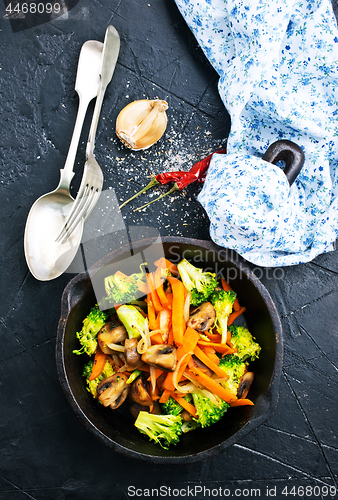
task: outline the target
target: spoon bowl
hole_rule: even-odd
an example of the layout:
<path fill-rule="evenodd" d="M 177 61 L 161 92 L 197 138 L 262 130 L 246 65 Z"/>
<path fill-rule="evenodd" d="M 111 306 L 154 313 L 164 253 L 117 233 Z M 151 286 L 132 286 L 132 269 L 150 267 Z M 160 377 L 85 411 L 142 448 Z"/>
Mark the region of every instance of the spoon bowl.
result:
<path fill-rule="evenodd" d="M 68 240 L 62 244 L 55 241 L 62 228 L 65 219 L 68 215 L 75 200 L 68 194 L 58 189 L 42 196 L 36 201 L 32 207 L 27 220 L 24 240 L 26 260 L 29 268 L 34 277 L 41 281 L 47 281 L 55 278 L 61 275 L 69 266 L 74 258 L 79 246 L 81 240 L 83 229 L 83 223 L 79 225 Z"/>
<path fill-rule="evenodd" d="M 56 240 L 74 204 L 74 199 L 70 193 L 70 184 L 74 174 L 73 167 L 84 120 L 90 101 L 97 96 L 100 82 L 100 74 L 103 43 L 91 40 L 84 43 L 81 49 L 78 65 L 75 89 L 79 97 L 79 106 L 73 134 L 64 168 L 60 170 L 60 181 L 56 189 L 38 198 L 31 208 L 26 223 L 24 239 L 24 249 L 28 268 L 35 278 L 42 281 L 47 281 L 58 277 L 66 270 L 74 258 L 80 244 L 83 230 L 83 220 L 78 226 L 69 239 L 64 243 L 58 242 Z"/>

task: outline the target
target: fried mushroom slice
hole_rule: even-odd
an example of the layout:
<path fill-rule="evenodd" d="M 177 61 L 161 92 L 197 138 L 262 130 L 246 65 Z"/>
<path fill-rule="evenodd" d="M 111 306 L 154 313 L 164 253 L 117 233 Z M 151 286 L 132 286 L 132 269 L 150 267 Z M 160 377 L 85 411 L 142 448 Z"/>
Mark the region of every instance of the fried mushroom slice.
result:
<path fill-rule="evenodd" d="M 98 333 L 97 339 L 101 350 L 106 354 L 112 354 L 114 351 L 108 347 L 108 344 L 117 344 L 123 342 L 128 336 L 127 332 L 123 324 L 115 320 L 111 320 L 104 324 Z"/>
<path fill-rule="evenodd" d="M 104 380 L 98 385 L 97 390 L 98 398 L 105 407 L 109 406 L 113 409 L 115 409 L 122 405 L 126 398 L 128 394 L 129 387 L 127 384 L 128 376 L 123 373 L 116 373 L 109 377 Z"/>
<path fill-rule="evenodd" d="M 124 350 L 124 351 L 127 367 L 127 371 L 131 371 L 139 368 L 143 363 L 141 356 L 137 351 L 138 339 L 135 338 L 125 339 Z"/>
<path fill-rule="evenodd" d="M 131 385 L 129 396 L 132 401 L 142 406 L 152 406 L 153 402 L 149 392 L 145 378 L 143 376 L 139 376 Z"/>
<path fill-rule="evenodd" d="M 199 332 L 201 332 L 210 329 L 213 325 L 215 321 L 216 314 L 213 305 L 209 302 L 203 302 L 199 307 L 192 311 L 192 312 L 186 325 Z"/>
<path fill-rule="evenodd" d="M 254 377 L 254 373 L 252 372 L 246 372 L 241 378 L 240 383 L 238 387 L 237 394 L 238 399 L 245 399 L 247 396 L 253 381 Z"/>
<path fill-rule="evenodd" d="M 181 418 L 182 416 L 182 421 L 185 422 L 189 422 L 193 420 L 192 417 L 192 415 L 186 410 L 184 408 L 180 414 Z"/>
<path fill-rule="evenodd" d="M 163 370 L 172 372 L 175 370 L 177 362 L 177 352 L 175 347 L 170 345 L 164 344 L 151 345 L 147 350 L 141 357 L 142 361 L 150 365 L 154 366 Z"/>

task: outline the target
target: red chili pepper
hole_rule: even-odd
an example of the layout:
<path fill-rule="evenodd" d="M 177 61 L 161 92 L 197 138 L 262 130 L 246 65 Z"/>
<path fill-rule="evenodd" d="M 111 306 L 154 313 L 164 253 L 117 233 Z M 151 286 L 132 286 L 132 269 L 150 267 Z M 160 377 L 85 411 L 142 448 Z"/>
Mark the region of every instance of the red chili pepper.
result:
<path fill-rule="evenodd" d="M 141 194 L 146 192 L 147 191 L 151 188 L 159 184 L 166 184 L 170 182 L 176 182 L 183 176 L 188 172 L 180 171 L 174 171 L 176 172 L 171 172 L 159 174 L 153 177 L 147 186 L 138 192 L 120 205 L 120 209 L 126 205 L 128 203 L 137 197 Z"/>
<path fill-rule="evenodd" d="M 174 171 L 176 172 L 162 173 L 155 176 L 157 181 L 162 184 L 166 184 L 170 182 L 176 182 L 183 176 L 188 172 L 182 171 Z"/>
<path fill-rule="evenodd" d="M 137 211 L 167 195 L 175 191 L 184 189 L 188 185 L 196 181 L 200 182 L 204 182 L 206 175 L 213 153 L 210 154 L 210 155 L 194 164 L 192 168 L 188 172 L 184 171 L 165 172 L 152 177 L 151 181 L 144 188 L 120 205 L 120 209 L 134 199 L 151 188 L 159 184 L 166 184 L 173 181 L 175 184 L 171 190 L 152 201 L 134 211 Z M 222 154 L 227 153 L 225 148 L 217 151 L 215 153 Z"/>
<path fill-rule="evenodd" d="M 210 155 L 194 164 L 192 168 L 186 174 L 176 181 L 177 187 L 180 191 L 185 187 L 191 183 L 195 181 L 204 182 L 211 159 L 214 153 L 211 153 Z M 221 155 L 226 153 L 226 148 L 214 152 Z"/>
<path fill-rule="evenodd" d="M 137 211 L 142 209 L 168 195 L 179 190 L 183 190 L 187 186 L 192 183 L 196 181 L 200 182 L 204 182 L 211 159 L 214 153 L 211 153 L 210 155 L 194 164 L 190 171 L 186 172 L 177 179 L 174 185 L 168 192 L 163 194 L 154 200 L 134 210 Z M 226 148 L 214 152 L 221 155 L 226 153 Z"/>

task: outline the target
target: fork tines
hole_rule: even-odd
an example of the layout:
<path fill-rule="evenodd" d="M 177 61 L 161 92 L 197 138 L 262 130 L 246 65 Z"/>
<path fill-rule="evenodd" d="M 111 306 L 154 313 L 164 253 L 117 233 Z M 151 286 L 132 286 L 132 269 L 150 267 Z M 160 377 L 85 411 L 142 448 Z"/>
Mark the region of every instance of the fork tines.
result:
<path fill-rule="evenodd" d="M 72 209 L 62 230 L 56 240 L 58 242 L 64 243 L 72 234 L 82 219 L 85 220 L 87 216 L 95 205 L 97 201 L 97 199 L 100 195 L 102 189 L 91 187 L 88 183 L 84 186 L 84 190 L 82 196 L 77 196 Z"/>

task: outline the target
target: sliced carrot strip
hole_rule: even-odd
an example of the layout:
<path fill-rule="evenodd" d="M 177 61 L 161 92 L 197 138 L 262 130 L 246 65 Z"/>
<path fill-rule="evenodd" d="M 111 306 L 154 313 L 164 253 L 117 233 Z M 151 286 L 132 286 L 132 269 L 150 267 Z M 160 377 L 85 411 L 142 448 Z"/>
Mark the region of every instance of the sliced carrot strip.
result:
<path fill-rule="evenodd" d="M 155 287 L 153 279 L 153 273 L 147 273 L 146 275 L 152 301 L 154 307 L 156 312 L 160 312 L 163 308 L 162 306 L 156 290 Z"/>
<path fill-rule="evenodd" d="M 159 400 L 159 403 L 166 403 L 169 398 L 169 395 L 170 397 L 172 391 L 170 391 L 166 389 L 165 388 Z"/>
<path fill-rule="evenodd" d="M 200 383 L 205 387 L 225 401 L 229 403 L 233 401 L 237 400 L 237 398 L 234 394 L 227 390 L 222 386 L 211 378 L 205 374 L 198 368 L 193 369 L 188 371 L 187 376 L 192 378 Z"/>
<path fill-rule="evenodd" d="M 154 330 L 158 329 L 158 324 L 156 316 L 156 313 L 153 304 L 151 295 L 150 292 L 147 296 L 148 316 L 149 328 L 150 330 Z"/>
<path fill-rule="evenodd" d="M 172 312 L 172 326 L 174 338 L 174 342 L 178 345 L 183 345 L 183 336 L 186 328 L 186 324 L 184 318 L 185 289 L 185 288 L 182 282 L 176 278 L 172 277 L 168 277 L 168 280 L 172 288 L 173 293 Z"/>
<path fill-rule="evenodd" d="M 169 301 L 164 291 L 163 284 L 164 281 L 161 275 L 162 268 L 158 266 L 154 274 L 154 284 L 160 301 L 163 308 L 168 308 L 170 305 Z"/>
<path fill-rule="evenodd" d="M 220 377 L 225 377 L 227 376 L 226 372 L 215 363 L 197 346 L 196 345 L 194 352 L 198 359 L 203 363 L 211 370 Z"/>
<path fill-rule="evenodd" d="M 223 290 L 227 291 L 231 291 L 232 289 L 231 287 L 224 278 L 221 278 L 221 282 L 222 284 Z M 240 306 L 238 298 L 236 296 L 235 302 L 234 300 L 233 307 L 234 311 L 239 311 L 241 306 Z"/>
<path fill-rule="evenodd" d="M 232 348 L 226 344 L 221 344 L 210 342 L 199 340 L 198 343 L 199 346 L 207 346 L 212 347 L 214 348 L 216 352 L 218 352 L 222 354 L 231 354 L 238 351 L 237 350 L 237 349 Z"/>
<path fill-rule="evenodd" d="M 203 352 L 217 365 L 219 365 L 220 359 L 216 354 L 214 347 L 206 346 L 203 348 Z"/>
<path fill-rule="evenodd" d="M 91 373 L 89 377 L 89 380 L 93 380 L 99 376 L 101 374 L 105 364 L 107 357 L 107 355 L 103 353 L 99 348 L 96 352 L 93 363 L 93 365 Z"/>
<path fill-rule="evenodd" d="M 221 278 L 222 287 L 224 291 L 231 291 L 232 289 L 230 285 L 228 283 L 224 278 Z"/>
<path fill-rule="evenodd" d="M 230 326 L 235 320 L 238 317 L 244 312 L 245 312 L 246 308 L 245 307 L 241 307 L 238 311 L 235 311 L 230 314 L 228 320 L 228 325 Z"/>
<path fill-rule="evenodd" d="M 173 393 L 172 392 L 172 397 L 187 411 L 194 417 L 196 417 L 196 410 L 194 406 L 183 398 L 182 396 L 178 396 L 177 394 Z"/>
<path fill-rule="evenodd" d="M 164 341 L 162 335 L 159 333 L 158 333 L 151 336 L 151 343 L 159 345 L 160 344 L 164 344 Z"/>
<path fill-rule="evenodd" d="M 168 308 L 171 309 L 172 309 L 173 296 L 172 292 L 170 292 L 166 291 L 166 296 L 168 300 Z"/>
<path fill-rule="evenodd" d="M 118 272 L 117 270 L 114 274 L 119 277 L 125 278 L 128 276 L 122 272 L 118 270 Z"/>
<path fill-rule="evenodd" d="M 233 407 L 237 406 L 254 405 L 254 404 L 250 399 L 246 399 L 244 398 L 242 399 L 238 399 L 234 401 L 233 401 L 229 404 Z"/>
<path fill-rule="evenodd" d="M 175 387 L 173 383 L 173 372 L 169 372 L 166 377 L 163 383 L 162 389 L 163 388 L 171 392 L 173 392 L 175 389 Z"/>
<path fill-rule="evenodd" d="M 169 331 L 168 343 L 169 345 L 173 345 L 174 344 L 173 333 L 172 327 Z"/>
<path fill-rule="evenodd" d="M 217 333 L 217 334 L 206 332 L 204 332 L 206 336 L 210 339 L 210 341 L 217 343 L 221 343 L 221 335 Z"/>

